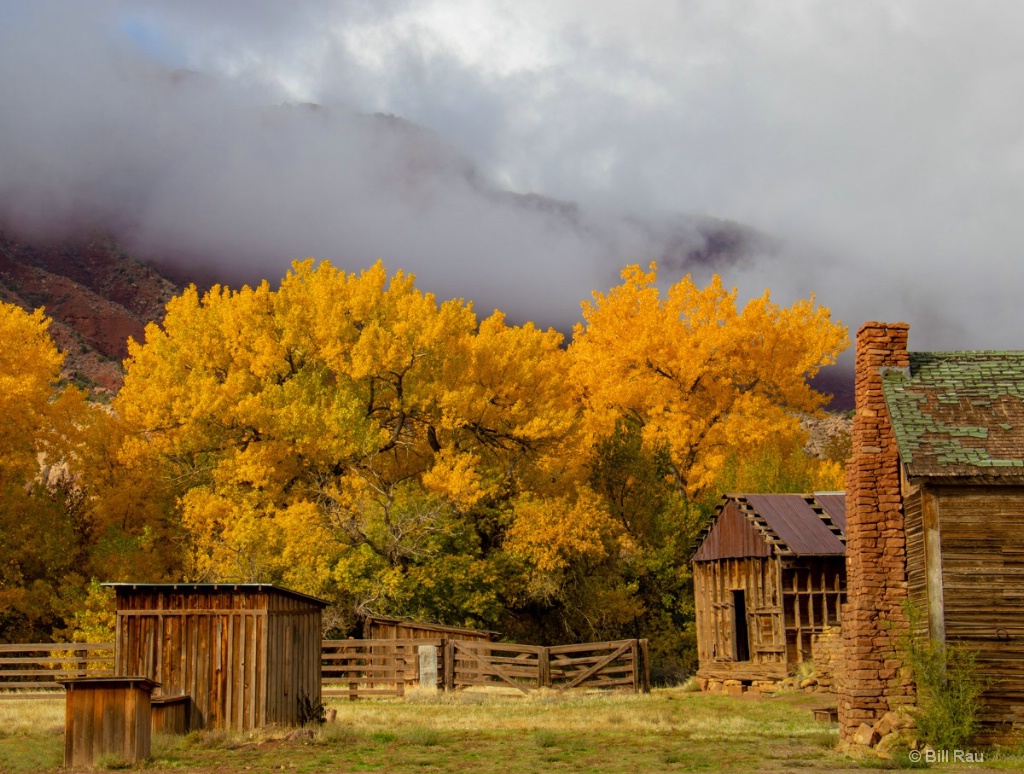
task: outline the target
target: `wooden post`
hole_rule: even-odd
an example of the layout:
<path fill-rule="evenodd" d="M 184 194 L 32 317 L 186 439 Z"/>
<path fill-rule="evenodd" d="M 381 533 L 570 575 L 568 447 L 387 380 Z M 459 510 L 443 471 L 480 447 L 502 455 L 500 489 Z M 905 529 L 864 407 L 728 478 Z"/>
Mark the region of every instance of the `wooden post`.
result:
<path fill-rule="evenodd" d="M 648 639 L 639 639 L 639 648 L 642 664 L 642 669 L 640 673 L 642 679 L 641 688 L 643 693 L 647 694 L 651 693 L 650 673 L 649 648 L 649 643 Z"/>
<path fill-rule="evenodd" d="M 349 693 L 348 695 L 349 701 L 357 701 L 358 697 L 357 693 L 358 689 L 358 683 L 353 681 L 353 659 L 346 658 L 341 662 L 345 667 L 345 671 L 349 676 L 350 682 L 348 683 Z M 342 651 L 348 655 L 351 651 L 349 647 L 345 647 Z"/>
<path fill-rule="evenodd" d="M 444 688 L 451 691 L 455 689 L 455 653 L 454 655 L 455 646 L 454 641 L 445 639 L 444 642 Z"/>
<path fill-rule="evenodd" d="M 541 647 L 538 651 L 538 688 L 551 687 L 550 660 L 549 647 Z"/>
<path fill-rule="evenodd" d="M 631 672 L 632 682 L 632 686 L 634 693 L 640 692 L 641 682 L 641 672 L 642 668 L 639 647 L 639 640 L 635 639 L 630 641 L 630 652 L 632 668 Z"/>
<path fill-rule="evenodd" d="M 939 528 L 938 499 L 932 492 L 923 487 L 921 495 L 922 523 L 924 534 L 924 551 L 927 603 L 927 615 L 929 636 L 933 642 L 945 643 L 945 628 L 944 595 L 942 572 L 941 538 Z"/>

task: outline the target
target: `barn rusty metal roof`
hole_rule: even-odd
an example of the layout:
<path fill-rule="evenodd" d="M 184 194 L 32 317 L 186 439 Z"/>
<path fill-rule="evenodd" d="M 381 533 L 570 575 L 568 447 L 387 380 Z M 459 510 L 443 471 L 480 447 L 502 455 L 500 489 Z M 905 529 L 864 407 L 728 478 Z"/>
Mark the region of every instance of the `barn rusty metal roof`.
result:
<path fill-rule="evenodd" d="M 845 542 L 831 530 L 823 518 L 824 509 L 816 502 L 814 496 L 790 495 L 767 495 L 747 494 L 745 499 L 792 554 L 803 555 L 845 554 Z"/>
<path fill-rule="evenodd" d="M 956 352 L 911 352 L 909 369 L 888 369 L 882 372 L 882 387 L 901 458 L 910 477 L 1006 479 L 1024 479 L 1024 351 L 960 351 Z"/>
<path fill-rule="evenodd" d="M 693 557 L 696 562 L 736 556 L 735 548 L 742 544 L 734 538 L 727 546 L 715 537 L 720 518 L 727 511 L 732 512 L 734 505 L 744 518 L 752 535 L 756 535 L 760 544 L 769 546 L 773 553 L 785 556 L 841 556 L 845 554 L 845 495 L 841 493 L 823 493 L 819 494 L 726 494 L 708 526 L 698 538 Z M 745 555 L 764 556 L 765 551 L 745 549 Z M 751 542 L 743 541 L 747 547 Z"/>
<path fill-rule="evenodd" d="M 271 584 L 259 583 L 195 583 L 183 582 L 151 583 L 110 582 L 100 584 L 125 593 L 137 592 L 174 593 L 183 593 L 187 592 L 202 593 L 223 591 L 238 592 L 271 592 L 316 604 L 322 607 L 327 607 L 331 603 L 320 598 Z"/>
<path fill-rule="evenodd" d="M 846 497 L 844 492 L 814 492 L 814 499 L 821 505 L 825 512 L 831 519 L 833 523 L 841 529 L 844 534 L 846 530 Z"/>

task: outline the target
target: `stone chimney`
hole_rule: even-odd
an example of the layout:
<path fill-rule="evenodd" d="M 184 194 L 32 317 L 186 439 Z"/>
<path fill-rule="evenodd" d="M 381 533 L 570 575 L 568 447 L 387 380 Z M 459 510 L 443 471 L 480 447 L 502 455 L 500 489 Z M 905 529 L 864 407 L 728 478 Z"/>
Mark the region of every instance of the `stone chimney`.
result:
<path fill-rule="evenodd" d="M 906 555 L 898 453 L 882 390 L 881 372 L 885 369 L 910 367 L 907 346 L 909 324 L 868 322 L 858 332 L 856 342 L 856 411 L 852 433 L 852 454 L 847 466 L 846 501 L 847 523 L 846 538 L 847 598 L 842 617 L 845 663 L 837 691 L 841 738 L 850 739 L 862 722 L 870 724 L 890 709 L 909 700 L 909 688 L 899 674 L 899 664 L 894 655 L 895 641 L 906 628 L 902 606 L 907 597 Z"/>

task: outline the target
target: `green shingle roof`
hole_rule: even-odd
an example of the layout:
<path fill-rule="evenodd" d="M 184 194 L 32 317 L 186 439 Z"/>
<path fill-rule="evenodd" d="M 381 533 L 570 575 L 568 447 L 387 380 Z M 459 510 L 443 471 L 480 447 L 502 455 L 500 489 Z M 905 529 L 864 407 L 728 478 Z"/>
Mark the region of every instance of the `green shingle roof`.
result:
<path fill-rule="evenodd" d="M 1017 351 L 910 352 L 910 368 L 886 370 L 882 376 L 883 390 L 902 461 L 911 476 L 936 476 L 1024 477 L 1024 352 Z"/>

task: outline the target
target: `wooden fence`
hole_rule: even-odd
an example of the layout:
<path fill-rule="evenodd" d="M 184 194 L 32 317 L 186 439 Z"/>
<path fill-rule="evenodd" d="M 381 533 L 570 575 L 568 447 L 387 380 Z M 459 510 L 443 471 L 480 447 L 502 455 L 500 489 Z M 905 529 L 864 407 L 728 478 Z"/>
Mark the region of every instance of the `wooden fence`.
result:
<path fill-rule="evenodd" d="M 50 644 L 0 644 L 0 690 L 24 690 L 60 688 L 57 681 L 74 677 L 108 677 L 114 674 L 114 651 L 112 643 L 88 644 L 84 643 Z"/>
<path fill-rule="evenodd" d="M 419 652 L 421 648 L 433 648 L 436 653 L 442 651 L 444 641 L 440 639 L 406 639 L 326 640 L 322 643 L 321 692 L 323 696 L 346 696 L 351 700 L 374 696 L 403 696 L 407 685 L 417 683 L 419 679 Z"/>
<path fill-rule="evenodd" d="M 550 688 L 562 691 L 579 688 L 614 688 L 650 692 L 650 684 L 647 640 L 628 640 L 549 647 L 487 642 L 448 640 L 445 652 L 445 686 L 451 690 L 477 686 L 499 686 L 513 688 L 525 693 L 538 688 Z"/>
<path fill-rule="evenodd" d="M 549 647 L 468 640 L 435 638 L 425 639 L 323 640 L 321 654 L 322 696 L 346 696 L 350 699 L 378 696 L 403 696 L 408 686 L 420 683 L 420 654 L 422 649 L 431 648 L 437 670 L 436 687 L 452 690 L 474 687 L 504 687 L 526 693 L 539 688 L 559 690 L 606 688 L 649 692 L 650 686 L 647 640 L 628 640 Z M 81 676 L 113 676 L 113 644 L 0 644 L 0 697 L 24 696 L 22 689 L 59 688 L 58 680 Z"/>

